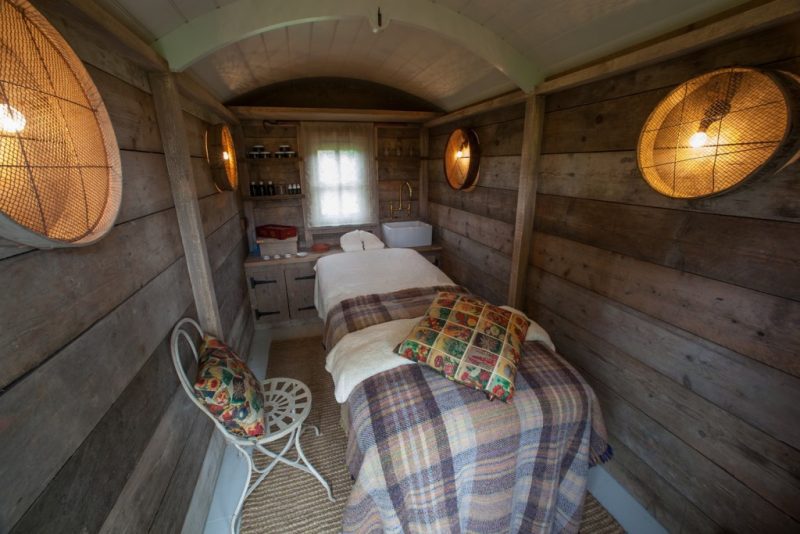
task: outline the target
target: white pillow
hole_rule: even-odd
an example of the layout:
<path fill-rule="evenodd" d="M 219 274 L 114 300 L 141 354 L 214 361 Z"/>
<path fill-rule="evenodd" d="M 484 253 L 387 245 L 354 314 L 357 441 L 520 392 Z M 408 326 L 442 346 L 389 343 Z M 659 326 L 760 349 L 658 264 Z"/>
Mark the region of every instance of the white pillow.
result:
<path fill-rule="evenodd" d="M 375 249 L 381 249 L 385 247 L 384 243 L 376 236 L 372 233 L 361 230 L 354 230 L 341 236 L 340 241 L 341 248 L 346 252 L 361 251 Z"/>

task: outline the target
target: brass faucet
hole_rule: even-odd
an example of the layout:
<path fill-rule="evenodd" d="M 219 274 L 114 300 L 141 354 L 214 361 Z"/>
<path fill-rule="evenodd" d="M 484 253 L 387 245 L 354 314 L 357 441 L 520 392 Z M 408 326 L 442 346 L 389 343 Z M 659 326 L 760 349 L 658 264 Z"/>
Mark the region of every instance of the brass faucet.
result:
<path fill-rule="evenodd" d="M 411 214 L 411 202 L 413 195 L 413 190 L 411 185 L 407 180 L 400 186 L 400 191 L 399 206 L 396 208 L 394 208 L 393 202 L 390 201 L 389 209 L 390 211 L 390 218 L 395 218 L 395 213 L 398 212 L 405 211 L 408 216 L 412 215 Z M 403 206 L 403 193 L 405 188 L 409 189 L 408 190 L 408 199 L 405 209 Z"/>

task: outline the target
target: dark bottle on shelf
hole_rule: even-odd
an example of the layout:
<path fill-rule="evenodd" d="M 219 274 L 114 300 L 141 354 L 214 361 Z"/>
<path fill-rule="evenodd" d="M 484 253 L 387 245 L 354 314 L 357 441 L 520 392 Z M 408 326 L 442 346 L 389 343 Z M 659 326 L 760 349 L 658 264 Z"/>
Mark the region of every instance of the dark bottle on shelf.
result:
<path fill-rule="evenodd" d="M 263 181 L 259 181 L 258 187 L 257 196 L 265 196 L 266 194 L 266 187 Z"/>
<path fill-rule="evenodd" d="M 302 193 L 301 188 L 301 184 L 297 183 L 299 184 L 295 184 L 295 192 L 296 194 L 300 194 Z"/>
<path fill-rule="evenodd" d="M 267 187 L 267 195 L 270 196 L 274 196 L 275 194 L 275 189 L 274 185 L 272 181 L 269 181 Z"/>
<path fill-rule="evenodd" d="M 253 181 L 251 181 L 249 185 L 249 192 L 251 197 L 258 196 L 257 188 L 257 184 Z"/>

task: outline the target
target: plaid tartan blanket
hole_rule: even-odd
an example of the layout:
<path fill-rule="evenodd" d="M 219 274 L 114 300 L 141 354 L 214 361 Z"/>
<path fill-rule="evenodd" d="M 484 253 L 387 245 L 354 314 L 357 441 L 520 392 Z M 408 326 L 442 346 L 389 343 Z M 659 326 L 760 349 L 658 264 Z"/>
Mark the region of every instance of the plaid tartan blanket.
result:
<path fill-rule="evenodd" d="M 594 393 L 573 367 L 538 342 L 525 342 L 516 380 L 517 389 L 513 404 L 488 401 L 484 393 L 457 384 L 422 366 L 402 366 L 370 377 L 355 388 L 348 399 L 350 425 L 346 462 L 355 482 L 344 513 L 343 530 L 347 532 L 575 532 L 579 531 L 589 466 L 611 459 L 602 416 Z M 360 297 L 342 302 L 330 313 L 326 325 L 326 342 L 334 343 L 346 333 L 388 320 L 423 315 L 439 287 Z"/>

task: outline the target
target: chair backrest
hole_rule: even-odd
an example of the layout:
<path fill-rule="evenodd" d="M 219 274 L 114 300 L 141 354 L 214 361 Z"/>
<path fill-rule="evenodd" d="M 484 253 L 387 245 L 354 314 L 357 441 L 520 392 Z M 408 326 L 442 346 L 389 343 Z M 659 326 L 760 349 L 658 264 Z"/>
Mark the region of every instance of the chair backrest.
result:
<path fill-rule="evenodd" d="M 238 444 L 249 443 L 249 440 L 231 434 L 222 424 L 195 395 L 194 384 L 187 376 L 182 364 L 180 352 L 181 338 L 185 339 L 186 343 L 191 349 L 194 358 L 196 362 L 199 360 L 199 349 L 195 344 L 192 337 L 191 327 L 199 334 L 201 342 L 205 333 L 197 322 L 190 318 L 183 318 L 174 327 L 171 335 L 170 344 L 172 360 L 177 374 L 184 390 L 194 404 L 200 408 L 214 423 L 226 439 Z"/>

